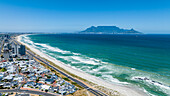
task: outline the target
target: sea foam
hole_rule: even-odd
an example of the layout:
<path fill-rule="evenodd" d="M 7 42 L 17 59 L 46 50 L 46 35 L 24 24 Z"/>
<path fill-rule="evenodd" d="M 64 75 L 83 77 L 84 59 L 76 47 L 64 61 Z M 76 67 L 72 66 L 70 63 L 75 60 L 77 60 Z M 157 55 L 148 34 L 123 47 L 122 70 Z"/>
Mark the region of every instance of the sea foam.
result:
<path fill-rule="evenodd" d="M 69 51 L 63 50 L 57 47 L 53 47 L 47 44 L 39 43 L 34 43 L 29 37 L 25 35 L 26 36 L 22 36 L 22 38 L 21 38 L 23 42 L 28 44 L 37 49 L 41 50 L 42 52 L 47 54 L 51 56 L 56 59 L 59 58 L 67 61 L 72 63 L 68 63 L 69 66 L 75 69 L 78 69 L 82 71 L 82 70 L 87 73 L 94 75 L 94 74 L 98 74 L 102 75 L 99 77 L 101 78 L 114 83 L 125 84 L 130 84 L 126 82 L 123 82 L 113 77 L 113 75 L 117 76 L 118 77 L 124 74 L 128 76 L 124 79 L 139 81 L 141 80 L 149 84 L 154 86 L 158 86 L 160 89 L 161 90 L 166 93 L 169 94 L 170 87 L 165 85 L 161 83 L 156 81 L 157 80 L 152 80 L 150 79 L 150 75 L 146 73 L 136 70 L 138 69 L 133 68 L 118 66 L 114 64 L 111 64 L 107 62 L 105 62 L 101 60 L 84 55 L 80 53 L 77 53 Z M 61 54 L 69 54 L 69 56 L 64 56 Z M 62 53 L 58 55 L 56 55 L 55 52 L 58 53 Z M 141 77 L 143 76 L 149 76 L 147 77 Z M 54 53 L 49 53 L 52 52 Z M 75 65 L 77 66 L 74 66 Z M 106 71 L 103 71 L 104 70 Z"/>

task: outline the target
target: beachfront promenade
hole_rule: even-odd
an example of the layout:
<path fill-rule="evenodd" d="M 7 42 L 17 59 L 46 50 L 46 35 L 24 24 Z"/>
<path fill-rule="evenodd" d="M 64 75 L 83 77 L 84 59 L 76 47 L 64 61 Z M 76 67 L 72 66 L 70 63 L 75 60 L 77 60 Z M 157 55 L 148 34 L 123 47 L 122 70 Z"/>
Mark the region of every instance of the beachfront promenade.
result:
<path fill-rule="evenodd" d="M 27 54 L 28 54 L 40 61 L 48 66 L 52 68 L 58 72 L 65 76 L 71 80 L 75 82 L 79 85 L 86 89 L 92 93 L 97 96 L 108 96 L 102 92 L 91 88 L 86 85 L 82 82 L 76 79 L 75 79 L 62 71 L 53 66 L 48 62 L 42 58 L 40 57 L 28 50 L 26 50 Z M 14 40 L 17 44 L 20 44 L 18 41 Z"/>

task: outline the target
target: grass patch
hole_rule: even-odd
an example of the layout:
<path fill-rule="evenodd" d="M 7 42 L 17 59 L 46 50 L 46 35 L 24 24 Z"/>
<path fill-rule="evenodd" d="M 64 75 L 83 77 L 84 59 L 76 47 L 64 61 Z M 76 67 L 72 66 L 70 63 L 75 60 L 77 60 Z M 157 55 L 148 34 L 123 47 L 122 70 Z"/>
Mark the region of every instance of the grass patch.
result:
<path fill-rule="evenodd" d="M 65 77 L 64 79 L 63 77 L 64 80 L 69 81 L 71 80 Z"/>
<path fill-rule="evenodd" d="M 2 68 L 1 70 L 0 68 L 0 72 L 6 72 L 8 70 L 6 68 Z"/>

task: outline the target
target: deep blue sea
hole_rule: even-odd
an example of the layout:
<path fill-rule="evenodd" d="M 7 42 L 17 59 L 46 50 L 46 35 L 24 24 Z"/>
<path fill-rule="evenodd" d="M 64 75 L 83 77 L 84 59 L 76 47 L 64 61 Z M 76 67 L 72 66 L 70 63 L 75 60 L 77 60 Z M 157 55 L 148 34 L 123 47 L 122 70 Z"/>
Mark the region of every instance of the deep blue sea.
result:
<path fill-rule="evenodd" d="M 166 96 L 170 95 L 170 35 L 98 35 L 76 34 L 38 34 L 34 35 L 23 35 L 21 41 L 30 45 L 38 49 L 52 57 L 65 63 L 73 67 L 95 76 L 114 83 L 137 86 L 141 88 L 150 95 L 162 96 Z"/>

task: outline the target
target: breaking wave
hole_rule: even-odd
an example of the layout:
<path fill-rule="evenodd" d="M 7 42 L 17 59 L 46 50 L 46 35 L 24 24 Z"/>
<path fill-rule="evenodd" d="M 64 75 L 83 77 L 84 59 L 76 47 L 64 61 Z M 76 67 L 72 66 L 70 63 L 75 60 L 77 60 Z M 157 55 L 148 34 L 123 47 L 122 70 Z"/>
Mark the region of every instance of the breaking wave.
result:
<path fill-rule="evenodd" d="M 161 91 L 169 95 L 170 95 L 170 86 L 167 85 L 158 80 L 152 80 L 153 78 L 157 78 L 157 75 L 148 74 L 148 73 L 140 71 L 134 68 L 132 68 L 111 64 L 108 62 L 103 62 L 102 60 L 94 58 L 89 57 L 80 53 L 75 53 L 70 51 L 64 50 L 61 49 L 57 47 L 53 47 L 47 44 L 38 43 L 34 43 L 28 36 L 29 35 L 23 35 L 21 36 L 20 37 L 22 42 L 26 43 L 50 56 L 59 60 L 72 67 L 83 71 L 90 74 L 101 78 L 110 82 L 128 85 L 132 85 L 134 82 L 135 81 L 147 86 L 151 86 L 151 85 L 157 88 L 157 90 Z M 136 86 L 142 87 L 145 92 L 146 90 L 143 86 L 139 86 L 137 83 Z M 147 94 L 148 92 L 151 96 L 151 93 L 147 91 Z M 125 82 L 126 81 L 128 82 Z"/>

